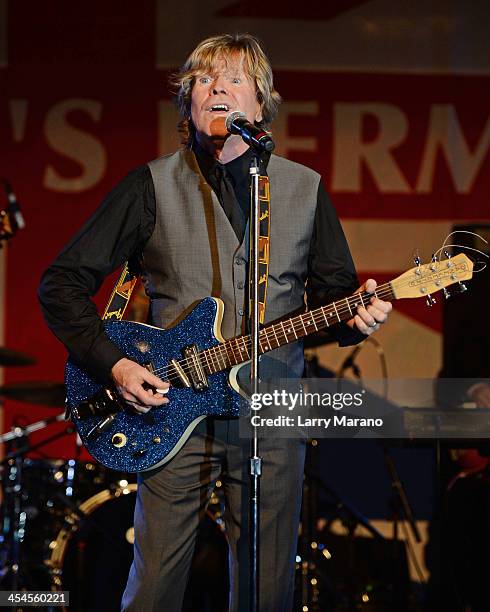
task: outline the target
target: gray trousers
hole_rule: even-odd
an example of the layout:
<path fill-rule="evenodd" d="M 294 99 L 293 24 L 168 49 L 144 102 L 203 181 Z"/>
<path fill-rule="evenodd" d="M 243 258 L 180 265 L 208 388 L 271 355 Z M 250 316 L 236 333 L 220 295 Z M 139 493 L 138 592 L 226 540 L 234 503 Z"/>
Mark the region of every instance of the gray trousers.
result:
<path fill-rule="evenodd" d="M 225 520 L 231 555 L 230 580 L 231 585 L 230 608 L 233 612 L 248 612 L 248 535 L 247 531 L 249 482 L 248 463 L 250 441 L 238 436 L 238 419 L 208 418 L 200 423 L 178 454 L 160 469 L 140 475 L 135 514 L 135 535 L 134 560 L 122 601 L 122 610 L 129 612 L 180 612 L 196 540 L 196 533 L 217 478 L 223 481 L 226 504 Z M 293 608 L 294 568 L 301 500 L 305 447 L 304 439 L 261 439 L 259 452 L 263 459 L 260 516 L 260 610 L 264 612 L 287 612 Z"/>

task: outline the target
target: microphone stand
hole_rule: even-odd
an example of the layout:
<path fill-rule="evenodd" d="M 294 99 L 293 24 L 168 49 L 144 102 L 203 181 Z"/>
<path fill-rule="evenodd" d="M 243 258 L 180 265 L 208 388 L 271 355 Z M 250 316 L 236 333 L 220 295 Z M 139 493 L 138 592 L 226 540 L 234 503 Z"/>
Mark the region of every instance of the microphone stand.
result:
<path fill-rule="evenodd" d="M 344 360 L 336 375 L 338 379 L 344 378 L 345 373 L 348 369 L 352 369 L 354 376 L 359 380 L 361 380 L 361 375 L 360 370 L 358 366 L 355 361 L 358 354 L 362 349 L 365 341 L 364 341 L 354 347 L 349 354 Z"/>
<path fill-rule="evenodd" d="M 250 376 L 252 393 L 258 393 L 259 373 L 259 288 L 258 283 L 259 269 L 258 265 L 259 245 L 259 160 L 256 155 L 250 164 L 251 187 L 251 202 L 250 219 L 251 261 L 249 262 L 251 310 L 250 314 L 251 326 L 251 365 Z M 262 468 L 262 459 L 259 455 L 258 429 L 257 425 L 252 425 L 252 434 L 249 463 L 250 485 L 249 508 L 250 550 L 250 612 L 259 612 L 259 535 L 260 479 Z"/>

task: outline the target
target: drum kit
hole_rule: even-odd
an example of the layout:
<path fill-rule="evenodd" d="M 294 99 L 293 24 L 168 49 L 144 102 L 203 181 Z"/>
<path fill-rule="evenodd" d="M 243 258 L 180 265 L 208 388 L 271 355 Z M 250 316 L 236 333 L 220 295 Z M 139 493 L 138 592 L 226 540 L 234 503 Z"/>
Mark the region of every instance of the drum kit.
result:
<path fill-rule="evenodd" d="M 1 473 L 0 590 L 17 590 L 70 591 L 70 612 L 95 610 L 118 611 L 133 556 L 133 516 L 137 491 L 136 475 L 119 473 L 92 462 L 81 459 L 81 450 L 74 427 L 68 425 L 52 434 L 49 430 L 57 423 L 64 422 L 65 414 L 61 412 L 54 416 L 26 425 L 15 424 L 10 431 L 0 435 L 4 450 Z M 223 519 L 223 497 L 218 486 L 214 493 L 199 533 L 184 610 L 216 611 L 227 610 L 228 547 Z M 9 383 L 0 388 L 0 397 L 55 409 L 64 407 L 64 384 L 46 382 Z M 67 459 L 35 458 L 46 444 L 62 437 L 73 438 L 74 457 Z M 35 360 L 24 354 L 0 347 L 0 366 L 31 366 Z M 31 443 L 31 433 L 43 431 L 48 434 L 42 441 Z"/>

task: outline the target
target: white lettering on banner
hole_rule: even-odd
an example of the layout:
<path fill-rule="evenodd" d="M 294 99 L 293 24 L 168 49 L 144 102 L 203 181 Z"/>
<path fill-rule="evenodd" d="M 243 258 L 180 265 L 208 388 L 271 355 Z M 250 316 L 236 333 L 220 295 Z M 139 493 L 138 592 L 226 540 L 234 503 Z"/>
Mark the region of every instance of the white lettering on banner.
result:
<path fill-rule="evenodd" d="M 392 150 L 404 141 L 408 132 L 408 121 L 404 112 L 394 105 L 378 103 L 336 103 L 333 112 L 334 119 L 333 132 L 334 136 L 333 151 L 332 191 L 358 193 L 362 191 L 362 165 L 365 164 L 369 170 L 381 193 L 410 193 L 411 189 L 392 154 Z M 375 116 L 379 126 L 377 137 L 373 140 L 366 142 L 362 140 L 363 122 L 367 115 Z"/>
<path fill-rule="evenodd" d="M 160 100 L 158 103 L 158 149 L 159 155 L 162 155 L 174 152 L 179 146 L 180 141 L 177 126 L 179 119 L 179 115 L 175 103 L 169 100 Z"/>
<path fill-rule="evenodd" d="M 278 115 L 274 122 L 272 127 L 274 139 L 276 143 L 275 153 L 286 157 L 289 151 L 297 151 L 318 152 L 318 141 L 316 137 L 293 137 L 289 135 L 288 125 L 290 117 L 296 115 L 307 115 L 314 116 L 319 114 L 319 106 L 317 101 L 296 101 L 292 102 L 284 102 L 280 107 Z"/>
<path fill-rule="evenodd" d="M 21 142 L 25 136 L 26 118 L 27 120 L 28 101 L 25 99 L 13 99 L 9 101 L 10 112 L 12 123 L 12 133 L 14 142 Z"/>
<path fill-rule="evenodd" d="M 433 188 L 433 182 L 437 156 L 439 149 L 444 153 L 450 173 L 454 182 L 455 190 L 459 193 L 468 194 L 471 190 L 477 175 L 490 148 L 490 116 L 488 120 L 473 154 L 470 150 L 458 119 L 455 108 L 451 105 L 433 105 L 431 109 L 427 138 L 420 166 L 420 172 L 416 187 L 417 193 L 430 193 Z"/>
<path fill-rule="evenodd" d="M 79 176 L 74 178 L 61 176 L 52 165 L 47 165 L 44 175 L 43 186 L 57 192 L 75 193 L 87 190 L 95 186 L 101 179 L 106 171 L 107 161 L 106 152 L 101 142 L 92 135 L 82 131 L 69 124 L 66 116 L 72 111 L 82 111 L 88 114 L 94 122 L 100 121 L 102 111 L 102 104 L 96 100 L 77 98 L 73 98 L 58 103 L 48 112 L 44 127 L 47 142 L 55 151 L 77 162 L 82 168 L 82 172 Z"/>

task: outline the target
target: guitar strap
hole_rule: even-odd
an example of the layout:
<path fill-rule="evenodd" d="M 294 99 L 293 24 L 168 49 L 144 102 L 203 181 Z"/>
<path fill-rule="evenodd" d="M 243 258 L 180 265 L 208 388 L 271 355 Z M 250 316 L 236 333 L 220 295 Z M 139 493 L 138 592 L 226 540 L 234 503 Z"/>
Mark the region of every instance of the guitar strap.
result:
<path fill-rule="evenodd" d="M 259 176 L 259 240 L 258 238 L 259 246 L 258 264 L 259 276 L 259 321 L 262 325 L 265 320 L 265 315 L 267 292 L 269 266 L 270 244 L 270 184 L 268 176 Z M 252 263 L 252 228 L 250 225 L 250 247 L 249 262 Z M 249 286 L 249 313 L 252 312 L 251 296 L 253 287 Z M 253 206 L 253 201 L 250 205 Z"/>
<path fill-rule="evenodd" d="M 139 277 L 130 270 L 128 261 L 126 262 L 123 268 L 120 276 L 115 286 L 107 304 L 101 320 L 121 320 L 128 305 L 133 290 Z"/>

